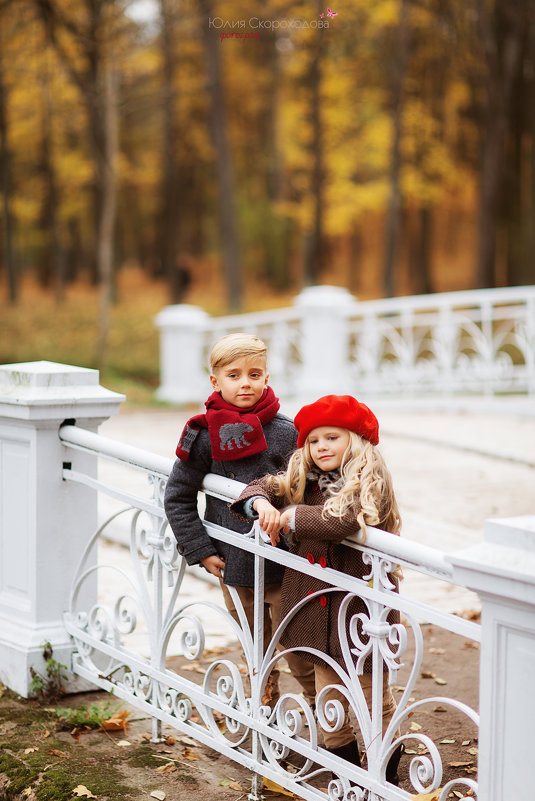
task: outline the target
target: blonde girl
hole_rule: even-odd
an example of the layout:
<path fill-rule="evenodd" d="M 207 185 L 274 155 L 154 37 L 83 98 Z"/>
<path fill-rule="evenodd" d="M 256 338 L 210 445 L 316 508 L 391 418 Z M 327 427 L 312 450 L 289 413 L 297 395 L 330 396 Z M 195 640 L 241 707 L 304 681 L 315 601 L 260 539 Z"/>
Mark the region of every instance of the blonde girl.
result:
<path fill-rule="evenodd" d="M 278 543 L 281 529 L 291 532 L 289 550 L 315 564 L 361 578 L 370 571 L 363 561 L 361 552 L 340 544 L 347 536 L 360 530 L 365 537 L 366 525 L 381 528 L 398 535 L 401 523 L 390 474 L 377 447 L 379 439 L 377 419 L 368 407 L 351 396 L 328 395 L 302 408 L 294 420 L 298 433 L 298 448 L 292 456 L 285 473 L 260 479 L 249 484 L 232 508 L 235 512 L 256 517 L 274 546 Z M 288 623 L 279 643 L 286 648 L 309 647 L 325 653 L 345 667 L 338 631 L 338 612 L 346 592 L 326 592 L 333 586 L 306 573 L 286 569 L 281 590 L 281 620 L 299 602 L 308 596 L 313 596 Z M 348 716 L 348 705 L 345 697 L 333 689 L 323 699 L 335 698 L 343 704 L 346 712 L 344 725 L 336 732 L 323 731 L 325 746 L 335 754 L 360 766 L 360 754 Z M 316 655 L 306 652 L 305 657 L 314 663 L 317 695 L 327 685 L 340 683 L 338 674 Z M 396 708 L 385 671 L 383 682 L 383 729 L 387 726 Z M 392 754 L 386 769 L 386 780 L 398 785 L 397 771 L 402 751 L 401 745 Z M 369 706 L 372 694 L 371 658 L 365 662 L 361 685 Z M 369 614 L 363 599 L 354 598 L 347 609 L 347 620 L 359 613 Z M 397 613 L 390 612 L 389 623 L 399 622 Z"/>

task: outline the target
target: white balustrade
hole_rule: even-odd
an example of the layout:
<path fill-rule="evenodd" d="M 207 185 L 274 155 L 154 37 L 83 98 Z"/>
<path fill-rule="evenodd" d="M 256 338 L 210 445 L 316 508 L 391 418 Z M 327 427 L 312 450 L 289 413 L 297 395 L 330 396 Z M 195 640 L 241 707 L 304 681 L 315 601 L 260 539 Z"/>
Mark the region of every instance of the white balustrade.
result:
<path fill-rule="evenodd" d="M 307 398 L 329 393 L 351 393 L 361 398 L 386 397 L 451 397 L 457 395 L 485 396 L 515 393 L 535 393 L 535 286 L 477 290 L 364 301 L 355 300 L 343 287 L 313 286 L 302 291 L 291 308 L 214 318 L 195 307 L 185 305 L 166 307 L 155 320 L 161 331 L 161 365 L 162 383 L 157 396 L 172 402 L 202 402 L 206 397 L 208 355 L 210 347 L 219 337 L 232 331 L 247 331 L 261 336 L 268 345 L 271 380 L 281 398 Z"/>
<path fill-rule="evenodd" d="M 93 453 L 67 453 L 58 436 L 59 426 L 67 419 L 76 419 L 79 425 L 94 432 L 103 421 L 116 412 L 124 397 L 100 387 L 98 371 L 42 361 L 30 363 L 0 366 L 0 680 L 24 697 L 29 694 L 31 681 L 30 666 L 44 674 L 43 642 L 51 642 L 56 661 L 69 666 L 73 645 L 62 623 L 73 581 L 73 569 L 97 525 L 97 508 L 94 492 L 82 486 L 67 485 L 63 480 L 62 467 L 66 461 L 89 478 L 96 476 L 97 458 Z M 96 580 L 92 579 L 84 587 L 84 599 L 87 604 L 96 599 Z M 89 563 L 96 563 L 95 549 L 88 554 Z M 80 681 L 73 688 L 80 689 Z"/>
<path fill-rule="evenodd" d="M 163 492 L 172 461 L 97 435 L 98 422 L 117 410 L 121 397 L 100 388 L 96 372 L 46 363 L 0 367 L 0 485 L 1 489 L 0 680 L 23 695 L 28 694 L 30 665 L 40 668 L 42 640 L 49 639 L 56 657 L 72 669 L 70 689 L 75 688 L 74 676 L 113 693 L 153 717 L 153 738 L 158 738 L 162 721 L 309 801 L 402 801 L 411 795 L 385 781 L 385 767 L 394 748 L 401 742 L 420 743 L 420 752 L 403 758 L 403 772 L 413 794 L 440 790 L 437 801 L 446 801 L 452 792 L 483 801 L 512 801 L 524 797 L 531 780 L 525 746 L 530 743 L 535 704 L 531 681 L 535 644 L 535 517 L 487 522 L 484 543 L 449 555 L 372 528 L 364 546 L 355 535 L 345 546 L 361 550 L 370 573 L 362 580 L 314 564 L 267 544 L 256 524 L 247 537 L 207 523 L 209 535 L 256 554 L 256 621 L 254 634 L 230 618 L 222 602 L 207 595 L 193 599 L 182 596 L 185 567 L 163 513 Z M 283 655 L 275 650 L 281 631 L 309 598 L 303 599 L 283 622 L 263 655 L 263 566 L 265 558 L 314 576 L 332 586 L 324 592 L 345 591 L 338 630 L 345 664 L 332 663 L 356 717 L 368 759 L 364 770 L 334 756 L 319 744 L 314 712 L 300 696 L 285 692 L 273 709 L 260 703 L 270 671 Z M 413 697 L 424 654 L 422 619 L 481 644 L 480 710 L 481 720 L 479 774 L 444 782 L 441 745 L 408 724 L 428 704 L 455 709 L 476 727 L 480 716 L 459 700 L 447 696 Z M 483 608 L 482 625 L 440 611 L 395 592 L 388 576 L 397 563 L 478 592 Z M 202 611 L 230 625 L 245 655 L 246 677 L 224 655 L 215 657 L 200 684 L 165 667 L 169 644 L 173 638 L 185 658 L 193 661 L 203 653 L 205 640 Z M 375 694 L 370 714 L 357 679 L 364 657 L 371 653 L 379 682 L 384 662 L 392 683 L 407 656 L 409 639 L 415 645 L 409 672 L 393 721 L 381 737 L 381 694 Z M 130 572 L 113 564 L 97 564 L 94 550 L 100 536 L 122 515 L 130 516 Z M 142 497 L 98 480 L 95 462 L 100 456 L 147 475 L 147 493 Z M 237 497 L 242 485 L 211 474 L 205 480 L 204 491 L 229 501 Z M 101 492 L 123 503 L 118 512 L 98 526 L 95 501 Z M 364 599 L 367 612 L 346 629 L 345 617 L 352 594 Z M 319 698 L 316 714 L 323 727 L 340 719 L 338 706 L 324 707 Z M 143 619 L 149 643 L 145 654 L 131 648 L 131 637 Z M 113 603 L 99 602 L 96 591 L 99 574 L 117 592 Z M 403 613 L 403 625 L 387 622 L 389 609 Z M 297 773 L 287 769 L 292 753 L 299 754 Z M 250 799 L 259 799 L 260 783 L 255 779 Z"/>

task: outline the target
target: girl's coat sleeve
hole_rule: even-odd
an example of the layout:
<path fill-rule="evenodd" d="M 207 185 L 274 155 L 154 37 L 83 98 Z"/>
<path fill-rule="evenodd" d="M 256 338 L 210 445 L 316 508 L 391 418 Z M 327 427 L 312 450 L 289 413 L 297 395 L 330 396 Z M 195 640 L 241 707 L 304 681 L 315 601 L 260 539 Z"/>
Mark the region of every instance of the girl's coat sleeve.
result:
<path fill-rule="evenodd" d="M 268 485 L 269 476 L 265 476 L 250 482 L 242 492 L 237 500 L 230 505 L 230 510 L 242 520 L 247 520 L 243 507 L 245 501 L 252 497 L 257 496 L 263 497 L 271 503 L 275 508 L 282 508 L 285 504 L 285 498 L 276 495 Z"/>
<path fill-rule="evenodd" d="M 306 539 L 321 540 L 335 542 L 341 542 L 351 534 L 357 533 L 360 527 L 357 521 L 357 515 L 360 510 L 360 506 L 351 508 L 342 519 L 336 518 L 328 514 L 323 515 L 323 505 L 310 506 L 303 504 L 298 504 L 295 510 L 295 531 L 292 536 L 297 543 Z"/>

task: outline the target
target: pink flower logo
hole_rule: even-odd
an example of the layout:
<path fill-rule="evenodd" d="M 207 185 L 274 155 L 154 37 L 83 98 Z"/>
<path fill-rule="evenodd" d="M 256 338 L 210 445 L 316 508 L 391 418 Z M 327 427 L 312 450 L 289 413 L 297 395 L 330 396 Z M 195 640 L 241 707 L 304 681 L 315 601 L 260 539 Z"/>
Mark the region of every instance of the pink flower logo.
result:
<path fill-rule="evenodd" d="M 329 7 L 327 10 L 327 16 L 332 17 L 338 15 L 338 12 L 332 11 Z"/>

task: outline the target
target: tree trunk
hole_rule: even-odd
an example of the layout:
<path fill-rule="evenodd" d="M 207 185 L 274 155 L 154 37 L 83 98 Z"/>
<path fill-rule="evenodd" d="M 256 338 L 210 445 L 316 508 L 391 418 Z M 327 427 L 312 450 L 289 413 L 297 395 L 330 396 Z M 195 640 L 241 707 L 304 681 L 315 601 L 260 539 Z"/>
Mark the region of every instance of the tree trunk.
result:
<path fill-rule="evenodd" d="M 312 171 L 311 190 L 313 201 L 313 220 L 311 228 L 305 235 L 304 268 L 304 285 L 312 285 L 317 284 L 324 265 L 325 255 L 325 248 L 323 228 L 324 210 L 324 173 L 323 140 L 321 105 L 321 84 L 324 30 L 318 28 L 316 49 L 311 62 L 308 82 L 311 92 L 311 112 L 312 132 L 311 155 L 313 167 Z M 322 1 L 317 2 L 318 15 L 322 9 Z"/>
<path fill-rule="evenodd" d="M 241 307 L 242 301 L 240 250 L 235 205 L 235 196 L 234 175 L 231 154 L 228 142 L 225 115 L 225 105 L 221 74 L 220 51 L 220 40 L 217 30 L 209 28 L 208 20 L 214 16 L 211 0 L 199 0 L 201 12 L 201 20 L 207 63 L 208 87 L 210 99 L 210 128 L 215 151 L 219 184 L 219 214 L 224 267 L 226 280 L 227 304 L 230 311 L 238 311 Z"/>
<path fill-rule="evenodd" d="M 394 68 L 395 72 L 392 95 L 393 103 L 393 118 L 392 122 L 393 134 L 390 158 L 389 180 L 390 186 L 390 194 L 386 219 L 386 242 L 384 260 L 384 292 L 387 297 L 392 297 L 395 293 L 395 268 L 401 201 L 400 178 L 402 160 L 401 147 L 402 122 L 404 99 L 404 85 L 408 62 L 409 48 L 408 0 L 401 0 L 400 16 L 398 29 L 397 58 Z"/>
<path fill-rule="evenodd" d="M 176 59 L 174 50 L 175 10 L 172 0 L 160 0 L 161 32 L 161 51 L 163 63 L 163 114 L 164 120 L 161 211 L 160 224 L 161 236 L 160 245 L 161 272 L 167 277 L 172 303 L 178 303 L 182 301 L 187 282 L 183 280 L 183 272 L 177 264 L 179 236 L 179 170 L 176 153 L 178 134 L 176 122 L 177 117 L 176 82 Z"/>
<path fill-rule="evenodd" d="M 113 295 L 114 260 L 114 248 L 117 196 L 117 177 L 116 166 L 118 147 L 118 105 L 117 74 L 110 65 L 105 65 L 103 74 L 104 142 L 104 149 L 99 167 L 101 171 L 102 200 L 101 213 L 98 221 L 97 240 L 97 251 L 99 270 L 100 292 L 100 305 L 98 359 L 98 365 L 100 372 L 106 367 L 108 338 L 110 326 L 110 314 Z"/>
<path fill-rule="evenodd" d="M 479 2 L 479 19 L 481 35 L 487 62 L 487 79 L 486 83 L 487 101 L 485 132 L 482 154 L 478 224 L 478 244 L 477 285 L 481 288 L 494 286 L 496 282 L 496 239 L 498 223 L 499 199 L 504 179 L 504 158 L 505 140 L 508 129 L 512 90 L 520 46 L 521 26 L 516 4 L 508 7 L 509 0 L 496 0 L 491 20 L 484 4 Z"/>
<path fill-rule="evenodd" d="M 14 257 L 12 239 L 11 193 L 10 158 L 8 143 L 7 105 L 8 93 L 4 78 L 3 59 L 3 49 L 1 32 L 1 18 L 0 21 L 0 178 L 2 195 L 3 217 L 3 254 L 8 280 L 8 298 L 11 303 L 16 303 L 18 299 L 18 279 Z"/>
<path fill-rule="evenodd" d="M 59 195 L 54 164 L 52 136 L 52 117 L 49 72 L 46 67 L 41 77 L 42 121 L 42 151 L 41 166 L 45 187 L 41 216 L 42 223 L 46 234 L 46 242 L 44 252 L 42 256 L 40 273 L 41 283 L 47 286 L 53 279 L 55 287 L 56 298 L 59 303 L 64 299 L 65 271 L 65 260 L 60 238 L 60 229 L 58 217 Z"/>

